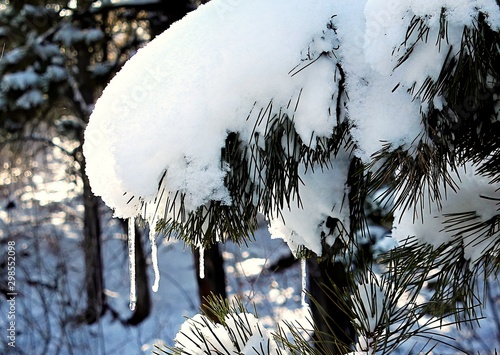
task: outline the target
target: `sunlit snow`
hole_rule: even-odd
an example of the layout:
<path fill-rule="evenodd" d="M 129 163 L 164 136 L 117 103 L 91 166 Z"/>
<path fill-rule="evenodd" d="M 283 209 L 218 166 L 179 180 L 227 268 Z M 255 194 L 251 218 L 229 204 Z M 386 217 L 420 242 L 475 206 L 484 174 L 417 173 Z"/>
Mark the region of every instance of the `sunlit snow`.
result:
<path fill-rule="evenodd" d="M 182 325 L 180 330 L 175 339 L 176 345 L 183 348 L 183 352 L 194 355 L 213 354 L 225 354 L 240 353 L 244 354 L 261 353 L 265 348 L 266 354 L 286 354 L 289 353 L 279 348 L 271 334 L 253 314 L 245 313 L 234 313 L 226 316 L 223 324 L 214 324 L 204 315 L 198 314 L 188 320 Z"/>
<path fill-rule="evenodd" d="M 460 187 L 455 191 L 451 188 L 442 186 L 440 190 L 442 201 L 432 201 L 424 189 L 424 199 L 425 207 L 422 211 L 417 207 L 408 211 L 402 211 L 399 207 L 395 212 L 395 220 L 393 228 L 393 237 L 399 240 L 403 240 L 410 236 L 416 236 L 422 241 L 437 247 L 444 243 L 448 243 L 459 240 L 463 240 L 463 245 L 465 258 L 473 262 L 483 255 L 486 248 L 491 245 L 493 239 L 485 237 L 480 229 L 470 228 L 470 218 L 477 223 L 489 221 L 498 213 L 498 202 L 495 198 L 500 188 L 500 183 L 490 183 L 490 179 L 480 175 L 475 174 L 477 167 L 469 164 L 457 171 L 449 171 L 450 175 Z M 463 213 L 468 218 L 464 221 L 459 218 Z"/>
<path fill-rule="evenodd" d="M 86 132 L 85 153 L 88 161 L 87 170 L 95 193 L 102 196 L 105 202 L 114 209 L 117 216 L 127 217 L 139 213 L 140 205 L 137 198 L 141 196 L 146 202 L 154 199 L 160 178 L 165 170 L 168 190 L 187 192 L 186 205 L 191 210 L 212 199 L 231 202 L 223 181 L 225 170 L 220 163 L 220 150 L 229 131 L 240 132 L 245 140 L 252 132 L 256 117 L 247 118 L 255 105 L 265 108 L 272 100 L 274 111 L 286 107 L 290 100 L 297 100 L 299 94 L 310 97 L 313 102 L 300 100 L 299 107 L 304 118 L 301 130 L 309 142 L 311 133 L 329 134 L 337 121 L 329 115 L 326 96 L 331 97 L 336 91 L 332 81 L 334 67 L 333 62 L 310 66 L 294 75 L 289 74 L 300 62 L 313 38 L 322 36 L 333 13 L 333 5 L 320 1 L 259 1 L 242 2 L 227 12 L 221 12 L 218 1 L 211 2 L 192 13 L 150 43 L 128 62 L 108 86 L 97 103 Z M 322 115 L 316 115 L 322 106 Z M 311 109 L 315 116 L 307 115 Z"/>
<path fill-rule="evenodd" d="M 263 130 L 256 122 L 258 111 L 267 107 L 275 114 L 280 112 L 289 114 L 300 137 L 313 148 L 317 137 L 330 137 L 337 123 L 335 112 L 341 74 L 345 75 L 346 115 L 352 126 L 350 133 L 356 145 L 355 154 L 366 164 L 384 146 L 409 148 L 426 134 L 421 120 L 430 103 L 417 92 L 426 79 L 435 79 L 439 74 L 446 56 L 458 53 L 464 26 L 474 26 L 480 10 L 494 29 L 500 27 L 500 9 L 494 0 L 418 1 L 414 0 L 388 1 L 265 0 L 233 1 L 213 0 L 188 15 L 150 43 L 129 60 L 107 87 L 96 105 L 85 134 L 84 152 L 87 159 L 87 172 L 93 189 L 114 211 L 116 216 L 127 218 L 141 215 L 154 227 L 157 217 L 150 212 L 161 210 L 166 200 L 178 191 L 185 194 L 184 203 L 188 213 L 212 200 L 228 204 L 233 203 L 223 182 L 229 167 L 221 163 L 220 153 L 229 132 L 238 132 L 243 142 L 250 142 L 253 132 Z M 351 156 L 341 153 L 332 158 L 332 165 L 313 172 L 301 171 L 300 201 L 293 201 L 281 211 L 283 216 L 269 221 L 273 236 L 284 238 L 294 252 L 302 245 L 321 254 L 320 236 L 326 217 L 338 218 L 347 228 L 349 211 L 342 204 L 346 191 L 345 184 Z M 429 30 L 428 40 L 424 41 L 406 32 L 414 16 L 424 18 Z M 446 38 L 439 39 L 440 15 L 444 5 L 447 24 Z M 414 44 L 413 53 L 399 66 L 401 59 Z M 473 260 L 482 248 L 466 251 Z M 410 234 L 399 223 L 397 233 L 404 236 Z M 462 211 L 482 206 L 468 199 L 473 205 L 463 207 Z M 442 107 L 441 97 L 436 97 L 432 103 Z M 157 196 L 159 184 L 164 194 Z M 62 42 L 68 39 L 60 33 Z M 435 242 L 450 240 L 446 237 Z M 406 216 L 401 217 L 410 224 Z"/>

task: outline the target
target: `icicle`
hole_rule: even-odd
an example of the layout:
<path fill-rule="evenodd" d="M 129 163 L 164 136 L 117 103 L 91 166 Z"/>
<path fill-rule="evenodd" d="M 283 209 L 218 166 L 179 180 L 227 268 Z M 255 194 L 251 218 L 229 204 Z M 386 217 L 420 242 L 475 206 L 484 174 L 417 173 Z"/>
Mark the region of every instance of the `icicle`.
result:
<path fill-rule="evenodd" d="M 302 289 L 301 294 L 301 303 L 303 308 L 308 308 L 309 305 L 307 304 L 306 299 L 307 278 L 307 266 L 306 259 L 305 257 L 301 257 L 300 261 L 301 265 Z"/>
<path fill-rule="evenodd" d="M 128 240 L 129 262 L 130 286 L 130 293 L 129 298 L 130 302 L 129 306 L 132 311 L 135 311 L 137 297 L 136 292 L 136 274 L 135 251 L 135 218 L 131 217 L 128 221 Z"/>
<path fill-rule="evenodd" d="M 204 252 L 204 248 L 201 244 L 199 247 L 199 271 L 200 279 L 204 279 L 205 277 L 205 267 Z"/>
<path fill-rule="evenodd" d="M 154 229 L 154 223 L 152 228 L 150 225 L 150 229 L 149 236 L 151 247 L 151 251 L 153 268 L 154 272 L 155 279 L 154 283 L 152 287 L 153 292 L 157 292 L 159 287 L 160 275 L 159 267 L 158 262 L 158 252 L 156 242 L 156 233 Z"/>

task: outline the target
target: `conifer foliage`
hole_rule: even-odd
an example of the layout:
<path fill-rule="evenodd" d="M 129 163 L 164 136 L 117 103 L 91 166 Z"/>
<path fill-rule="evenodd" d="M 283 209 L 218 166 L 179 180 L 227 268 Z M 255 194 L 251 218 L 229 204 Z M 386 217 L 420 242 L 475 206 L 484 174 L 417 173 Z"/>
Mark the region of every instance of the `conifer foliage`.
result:
<path fill-rule="evenodd" d="M 270 234 L 285 239 L 296 257 L 316 256 L 324 263 L 342 260 L 348 272 L 347 288 L 325 285 L 350 313 L 358 344 L 343 344 L 343 353 L 350 351 L 389 353 L 416 334 L 431 336 L 449 315 L 458 323 L 476 318 L 476 282 L 498 272 L 500 240 L 499 85 L 500 7 L 498 1 L 398 1 L 367 0 L 352 4 L 346 1 L 235 1 L 213 0 L 184 18 L 134 56 L 111 82 L 97 103 L 86 132 L 87 171 L 94 191 L 121 217 L 142 218 L 159 231 L 198 247 L 228 240 L 244 243 L 256 227 L 258 212 L 268 218 Z M 218 334 L 228 323 L 225 312 L 220 325 L 212 327 L 204 316 L 188 320 L 177 341 L 177 353 L 187 353 L 187 341 L 197 345 L 201 354 L 240 353 L 245 346 L 228 335 L 236 350 L 222 349 Z M 374 196 L 392 224 L 392 235 L 400 244 L 374 262 L 360 258 L 361 240 L 371 237 L 366 201 Z M 272 340 L 249 315 L 231 317 L 242 332 L 253 321 L 247 341 L 259 332 L 255 353 L 277 353 L 281 331 Z M 321 343 L 312 349 L 295 328 L 295 342 L 282 347 L 292 352 L 321 352 Z M 434 289 L 430 301 L 421 305 L 417 299 L 424 283 L 433 281 Z M 445 305 L 431 322 L 427 315 L 437 313 L 436 304 Z M 402 296 L 408 300 L 403 306 L 397 302 Z M 202 23 L 206 33 L 197 30 Z"/>

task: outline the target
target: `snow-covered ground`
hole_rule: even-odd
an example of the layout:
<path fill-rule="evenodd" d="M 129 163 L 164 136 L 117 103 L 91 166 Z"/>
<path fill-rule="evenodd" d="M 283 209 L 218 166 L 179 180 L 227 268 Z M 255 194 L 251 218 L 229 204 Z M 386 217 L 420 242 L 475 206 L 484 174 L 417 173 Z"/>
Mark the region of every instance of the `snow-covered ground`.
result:
<path fill-rule="evenodd" d="M 158 238 L 159 263 L 161 278 L 159 291 L 152 294 L 153 308 L 150 316 L 138 326 L 128 326 L 121 321 L 130 317 L 127 239 L 123 232 L 121 223 L 113 218 L 110 210 L 102 206 L 104 276 L 106 293 L 109 304 L 119 318 L 108 311 L 98 324 L 90 325 L 75 324 L 74 319 L 85 307 L 84 269 L 82 249 L 82 202 L 80 181 L 68 177 L 73 163 L 59 149 L 42 150 L 33 162 L 15 161 L 10 163 L 7 155 L 2 151 L 3 169 L 0 175 L 0 241 L 2 260 L 1 288 L 5 296 L 7 240 L 16 241 L 16 348 L 9 347 L 7 337 L 9 304 L 4 299 L 0 304 L 1 354 L 111 354 L 130 355 L 151 353 L 155 344 L 173 345 L 173 339 L 185 319 L 198 313 L 198 300 L 192 254 L 181 242 Z M 299 263 L 279 273 L 267 272 L 265 268 L 290 251 L 281 239 L 271 239 L 266 227 L 257 230 L 255 242 L 241 248 L 233 244 L 222 245 L 230 297 L 239 297 L 251 312 L 254 304 L 264 325 L 274 328 L 278 322 L 304 319 L 301 304 L 301 272 Z M 493 354 L 493 348 L 500 348 L 498 311 L 500 303 L 499 287 L 494 287 L 488 301 L 495 305 L 484 314 L 488 317 L 474 331 L 466 329 L 459 333 L 448 327 L 445 331 L 457 340 L 457 344 L 463 351 L 442 347 L 433 354 Z M 401 354 L 411 353 L 409 344 L 401 349 Z M 153 282 L 153 269 L 149 267 L 149 284 Z M 150 254 L 150 245 L 145 240 L 146 250 Z"/>

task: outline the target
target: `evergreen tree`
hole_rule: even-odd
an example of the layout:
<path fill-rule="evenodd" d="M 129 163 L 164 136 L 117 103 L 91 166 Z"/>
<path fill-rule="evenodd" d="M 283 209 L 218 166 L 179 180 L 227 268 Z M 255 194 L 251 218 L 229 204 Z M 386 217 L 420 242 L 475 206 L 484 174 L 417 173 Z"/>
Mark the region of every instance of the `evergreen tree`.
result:
<path fill-rule="evenodd" d="M 300 1 L 268 3 L 258 2 L 260 11 L 275 11 L 271 22 L 264 16 L 248 26 L 244 12 L 254 10 L 253 5 L 214 0 L 170 30 L 132 59 L 98 102 L 87 132 L 86 154 L 92 165 L 88 172 L 94 189 L 121 217 L 142 217 L 160 232 L 183 239 L 186 243 L 202 248 L 228 240 L 245 243 L 256 229 L 258 212 L 270 221 L 270 231 L 285 239 L 297 258 L 313 258 L 323 275 L 322 292 L 343 311 L 348 322 L 341 324 L 317 298 L 317 325 L 311 334 L 315 348 L 291 325 L 294 343 L 290 343 L 279 334 L 272 340 L 245 311 L 217 301 L 212 304 L 221 326 L 203 316 L 189 320 L 176 339 L 175 353 L 246 353 L 253 347 L 256 353 L 282 352 L 303 353 L 390 353 L 414 335 L 432 337 L 448 316 L 455 316 L 456 323 L 473 321 L 477 315 L 477 281 L 497 274 L 500 242 L 498 205 L 499 169 L 499 82 L 500 8 L 497 0 L 476 5 L 462 0 L 457 6 L 468 15 L 433 2 L 428 9 L 408 0 L 392 8 L 381 1 L 367 1 L 362 11 L 349 13 L 329 2 L 313 1 L 322 11 L 308 10 Z M 388 208 L 387 218 L 393 220 L 393 234 L 400 244 L 375 262 L 363 252 L 362 240 L 371 239 L 366 201 L 377 193 L 377 203 Z M 197 69 L 187 75 L 176 65 L 187 52 L 206 49 L 191 36 L 200 23 L 214 33 L 213 51 L 229 42 L 244 53 L 234 61 L 243 63 L 235 72 L 223 49 L 216 53 L 214 62 L 189 61 Z M 293 47 L 300 59 L 293 67 L 285 67 L 284 85 L 273 83 L 274 57 L 265 59 L 262 71 L 246 66 L 245 56 L 254 58 L 248 47 L 275 54 L 284 66 L 292 62 L 281 42 Z M 143 101 L 126 96 L 121 86 L 141 65 L 145 76 L 126 85 L 142 85 L 146 91 L 162 90 L 162 95 Z M 262 30 L 274 34 L 268 38 L 246 36 L 241 47 L 227 33 L 217 33 L 218 14 L 243 36 Z M 296 19 L 293 25 L 305 31 L 311 29 L 301 21 L 320 23 L 305 35 L 288 42 L 279 28 Z M 192 127 L 207 129 L 207 145 L 201 150 L 185 146 L 183 139 L 198 139 Z M 364 44 L 356 46 L 354 34 L 345 32 L 346 28 L 355 29 L 362 14 L 366 15 Z M 238 69 L 263 80 L 272 77 L 256 91 L 245 75 L 238 76 Z M 123 159 L 129 146 L 155 155 L 152 159 L 138 153 L 139 159 Z M 418 297 L 426 283 L 432 281 L 433 293 L 429 301 L 420 304 Z M 367 29 L 376 22 L 384 30 L 372 39 Z M 164 82 L 177 83 L 180 94 L 164 90 Z M 179 108 L 191 104 L 192 94 L 196 105 L 206 104 L 201 111 Z M 216 94 L 204 99 L 199 97 L 215 89 L 227 96 L 218 100 Z M 117 134 L 112 131 L 119 116 L 126 127 Z M 237 85 L 248 85 L 233 97 L 227 88 L 237 90 Z M 317 117 L 328 117 L 328 128 L 315 121 Z M 105 171 L 100 159 L 112 164 L 115 170 Z M 380 25 L 381 12 L 390 15 L 389 22 Z M 208 131 L 210 124 L 220 124 L 221 130 Z M 262 42 L 274 43 L 270 48 L 261 49 Z M 181 58 L 162 59 L 171 52 Z M 320 327 L 318 317 L 326 318 L 325 327 Z M 100 135 L 113 137 L 108 141 L 96 139 Z M 211 159 L 210 148 L 217 153 L 217 159 Z M 141 176 L 126 168 L 129 163 Z M 156 83 L 150 72 L 160 75 Z M 219 59 L 223 70 L 214 67 Z M 355 24 L 348 28 L 347 18 Z M 406 304 L 397 303 L 404 296 Z M 159 115 L 161 120 L 147 119 Z"/>

